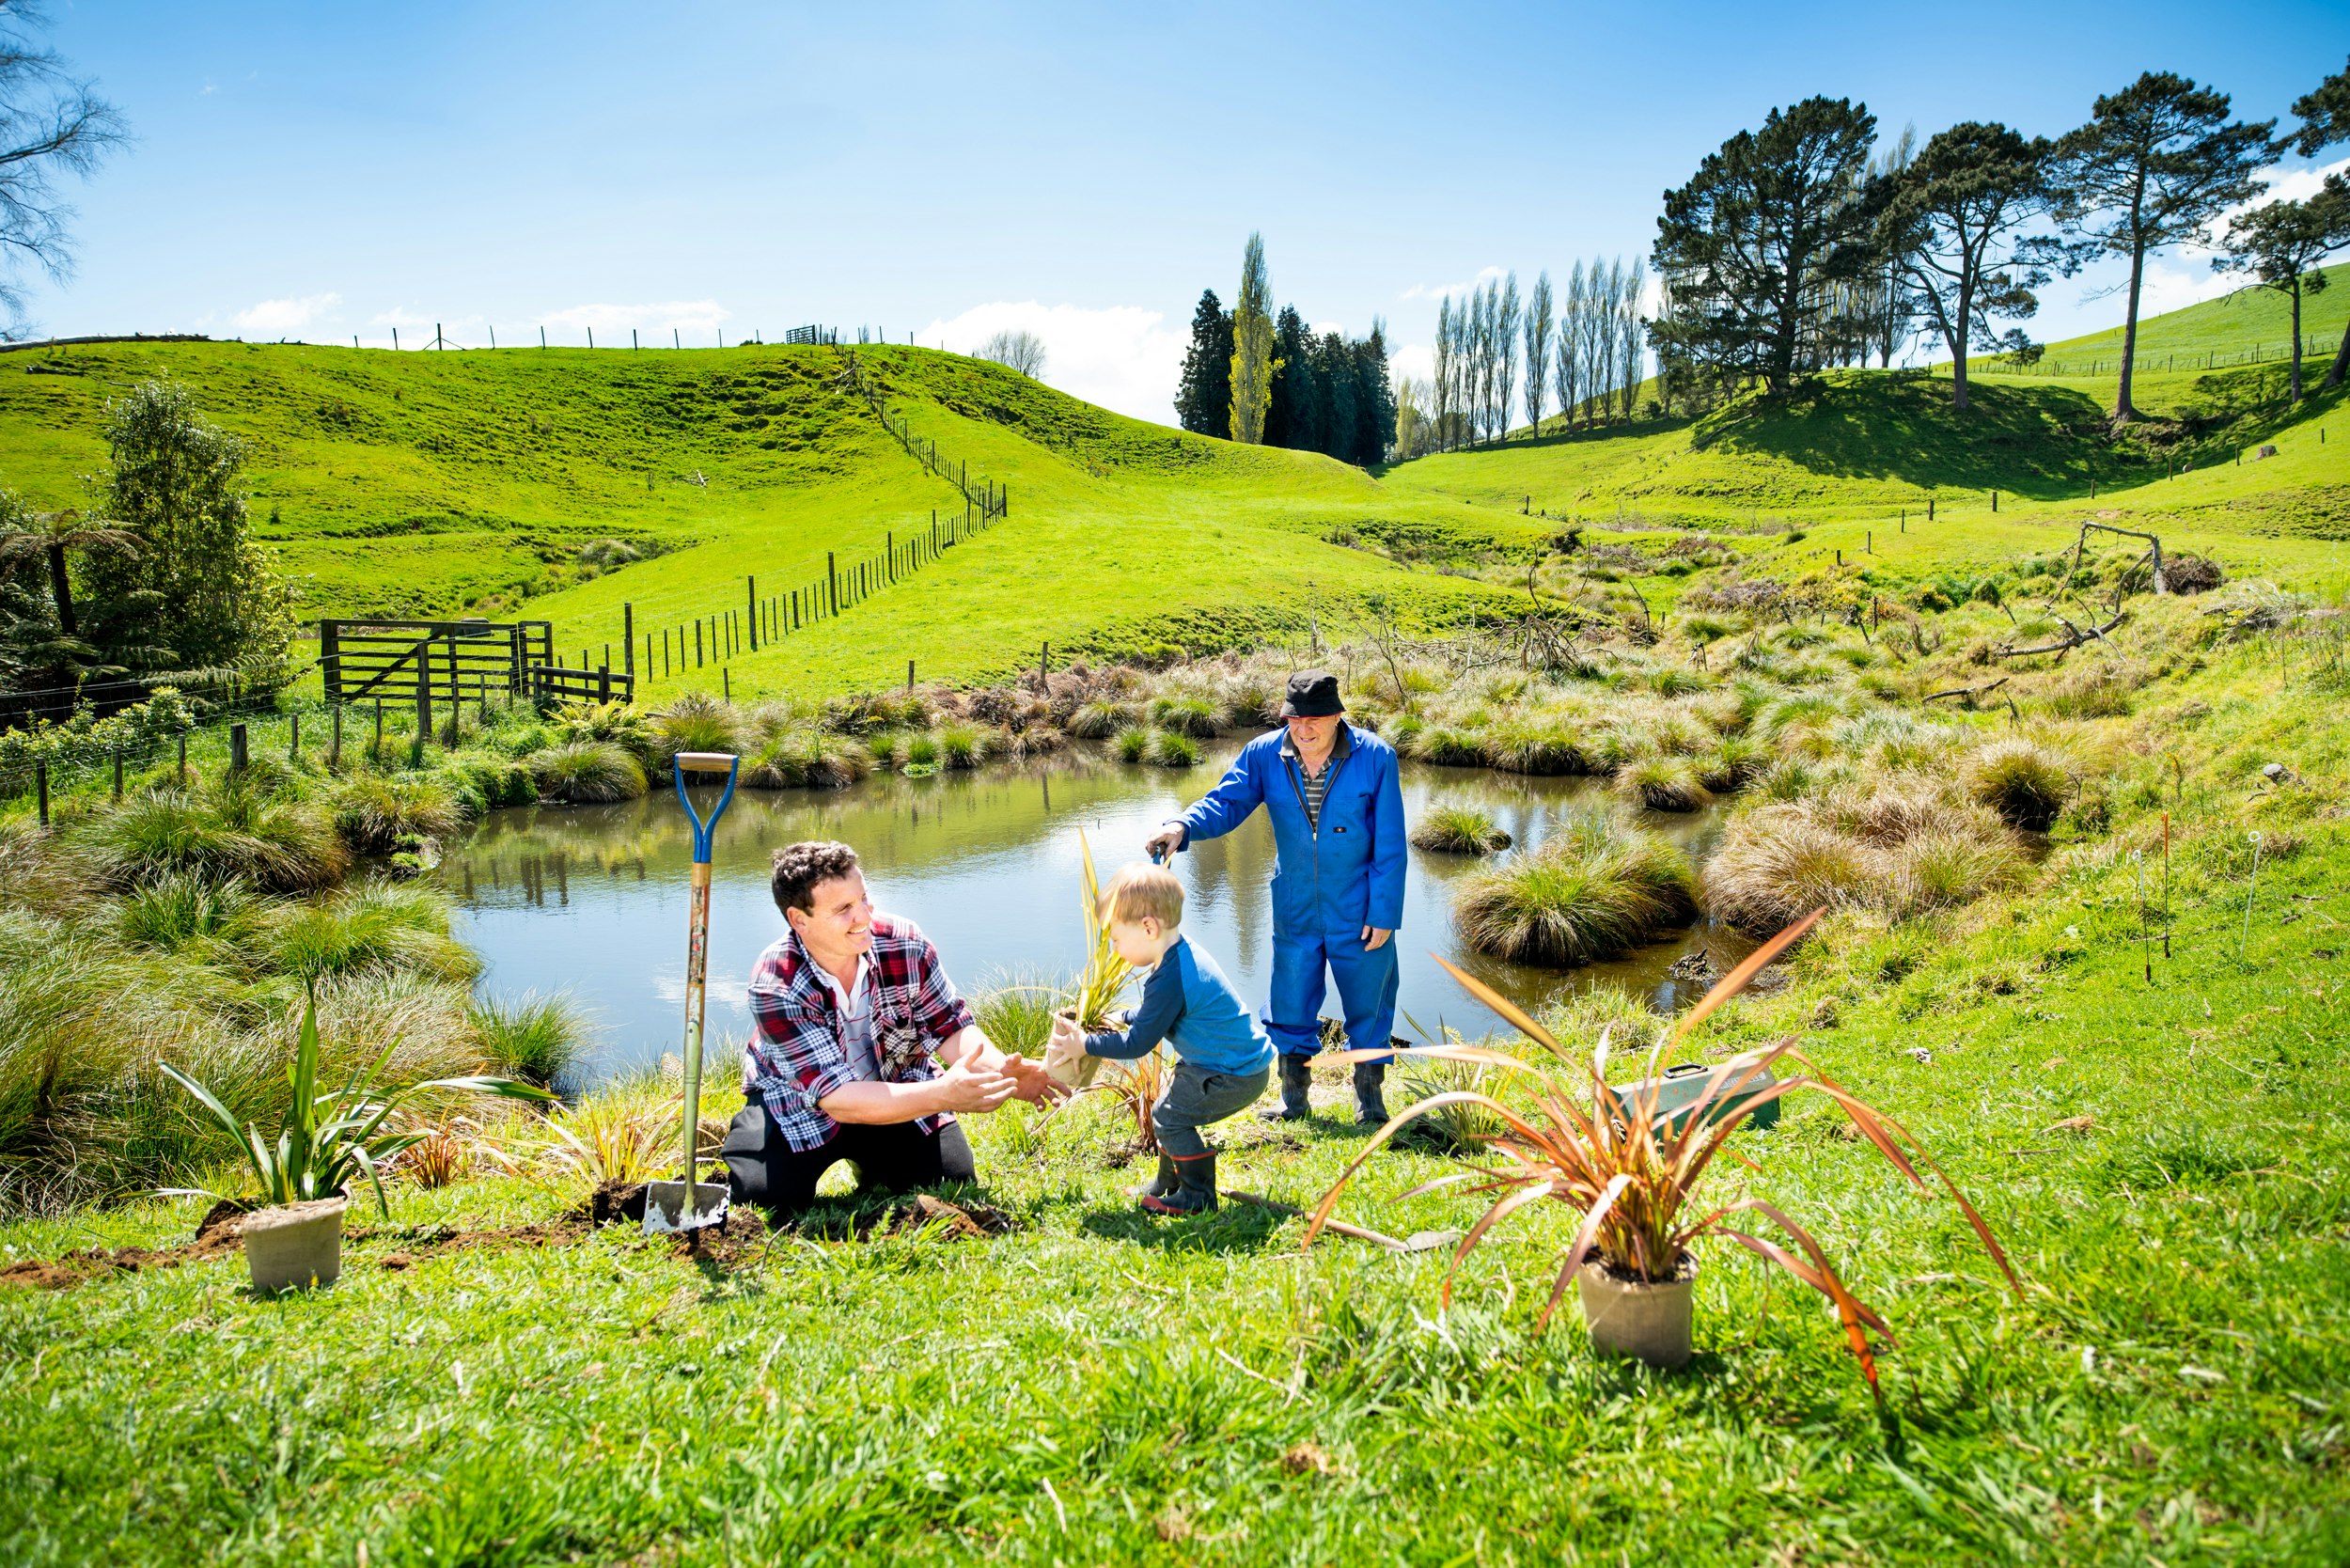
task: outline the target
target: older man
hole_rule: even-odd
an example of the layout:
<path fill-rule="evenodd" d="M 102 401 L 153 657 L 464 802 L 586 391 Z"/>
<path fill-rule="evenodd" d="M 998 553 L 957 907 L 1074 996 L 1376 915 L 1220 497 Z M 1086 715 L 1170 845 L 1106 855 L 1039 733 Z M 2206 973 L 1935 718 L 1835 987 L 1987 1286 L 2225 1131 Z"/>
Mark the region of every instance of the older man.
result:
<path fill-rule="evenodd" d="M 1041 1065 L 1003 1053 L 989 1041 L 946 976 L 936 949 L 912 922 L 875 912 L 854 850 L 838 842 L 810 841 L 776 851 L 771 890 L 790 930 L 759 959 L 748 989 L 756 1029 L 744 1058 L 744 1107 L 735 1118 L 722 1149 L 735 1199 L 786 1215 L 808 1207 L 823 1174 L 843 1159 L 856 1168 L 860 1194 L 975 1180 L 973 1154 L 956 1115 L 992 1111 L 1012 1098 L 1035 1101 L 1056 1092 Z"/>
<path fill-rule="evenodd" d="M 1338 681 L 1326 671 L 1309 670 L 1291 677 L 1281 714 L 1285 727 L 1248 743 L 1214 790 L 1145 841 L 1152 853 L 1168 853 L 1230 832 L 1262 805 L 1271 822 L 1278 853 L 1273 884 L 1274 966 L 1265 1026 L 1279 1052 L 1281 1104 L 1264 1114 L 1278 1121 L 1307 1118 L 1311 1058 L 1321 1050 L 1319 1021 L 1326 970 L 1336 981 L 1350 1046 L 1380 1050 L 1390 1043 L 1398 993 L 1397 953 L 1390 940 L 1402 916 L 1407 849 L 1396 754 L 1374 734 L 1345 722 Z M 1374 1126 L 1386 1121 L 1383 1060 L 1357 1064 L 1353 1074 L 1357 1121 Z"/>

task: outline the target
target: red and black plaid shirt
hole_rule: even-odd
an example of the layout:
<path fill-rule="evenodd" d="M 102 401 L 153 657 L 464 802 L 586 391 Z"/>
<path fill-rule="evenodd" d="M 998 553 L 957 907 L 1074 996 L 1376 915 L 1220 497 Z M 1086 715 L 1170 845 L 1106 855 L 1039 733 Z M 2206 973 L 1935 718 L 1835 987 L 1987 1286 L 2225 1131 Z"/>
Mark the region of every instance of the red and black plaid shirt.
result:
<path fill-rule="evenodd" d="M 840 1125 L 818 1107 L 821 1098 L 863 1078 L 838 1028 L 833 990 L 794 933 L 768 948 L 755 966 L 747 993 L 756 1028 L 744 1057 L 744 1091 L 766 1105 L 790 1148 L 803 1152 L 822 1147 L 838 1134 Z M 945 974 L 938 952 L 913 922 L 876 914 L 871 952 L 872 1043 L 882 1081 L 922 1082 L 940 1075 L 933 1050 L 976 1020 Z M 925 1132 L 934 1133 L 955 1119 L 944 1112 L 916 1119 Z"/>

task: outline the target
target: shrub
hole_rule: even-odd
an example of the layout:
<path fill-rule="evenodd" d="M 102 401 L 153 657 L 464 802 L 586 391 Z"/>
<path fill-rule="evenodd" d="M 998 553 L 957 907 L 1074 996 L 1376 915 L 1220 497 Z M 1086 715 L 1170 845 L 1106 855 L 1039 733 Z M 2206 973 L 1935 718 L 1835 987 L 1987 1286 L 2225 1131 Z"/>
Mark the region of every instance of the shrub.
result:
<path fill-rule="evenodd" d="M 1570 820 L 1537 850 L 1469 876 L 1455 896 L 1453 914 L 1465 940 L 1476 949 L 1523 963 L 1566 967 L 1610 958 L 1687 921 L 1695 912 L 1695 881 L 1684 855 L 1663 838 L 1595 813 Z"/>
<path fill-rule="evenodd" d="M 1120 731 L 1113 744 L 1117 754 L 1121 760 L 1132 763 L 1148 760 L 1152 747 L 1152 731 L 1136 725 Z"/>
<path fill-rule="evenodd" d="M 548 800 L 570 805 L 602 804 L 640 797 L 649 788 L 645 770 L 629 751 L 611 742 L 574 741 L 541 751 L 529 760 L 540 796 Z"/>
<path fill-rule="evenodd" d="M 1134 705 L 1107 699 L 1095 699 L 1082 703 L 1072 713 L 1065 726 L 1068 733 L 1082 739 L 1106 739 L 1134 725 L 1138 715 Z"/>
<path fill-rule="evenodd" d="M 1628 804 L 1647 809 L 1665 812 L 1692 812 L 1710 803 L 1711 794 L 1700 779 L 1697 764 L 1684 756 L 1658 756 L 1636 760 L 1618 773 L 1612 784 L 1618 795 Z"/>
<path fill-rule="evenodd" d="M 336 790 L 333 808 L 336 826 L 352 848 L 364 854 L 385 855 L 399 847 L 400 839 L 412 835 L 440 839 L 457 830 L 466 818 L 454 790 L 444 780 L 418 774 L 388 775 L 359 771 L 342 781 Z"/>
<path fill-rule="evenodd" d="M 1471 807 L 1448 805 L 1432 808 L 1411 832 L 1410 841 L 1422 849 L 1435 852 L 1480 855 L 1510 847 L 1512 836 L 1497 827 L 1487 814 Z"/>
<path fill-rule="evenodd" d="M 1967 764 L 1967 789 L 1972 797 L 2014 826 L 2031 831 L 2044 831 L 2063 809 L 2077 787 L 2077 776 L 2067 760 L 2051 748 L 2017 735 L 1995 741 L 1978 749 Z"/>
<path fill-rule="evenodd" d="M 1197 741 L 1188 735 L 1169 730 L 1153 731 L 1150 745 L 1149 760 L 1159 766 L 1173 768 L 1188 768 L 1198 764 L 1201 757 L 1201 750 Z"/>

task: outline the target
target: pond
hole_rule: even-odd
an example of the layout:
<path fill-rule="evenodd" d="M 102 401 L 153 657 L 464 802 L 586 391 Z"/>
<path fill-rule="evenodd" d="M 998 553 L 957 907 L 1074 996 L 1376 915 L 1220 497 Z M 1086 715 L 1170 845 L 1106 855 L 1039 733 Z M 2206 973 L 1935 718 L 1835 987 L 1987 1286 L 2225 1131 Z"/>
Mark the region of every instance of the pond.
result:
<path fill-rule="evenodd" d="M 1089 841 L 1102 874 L 1136 857 L 1148 832 L 1214 787 L 1242 741 L 1211 745 L 1200 766 L 1176 772 L 1085 754 L 916 779 L 884 774 L 842 792 L 740 792 L 715 834 L 708 1022 L 713 1041 L 747 1036 L 746 980 L 756 957 L 786 930 L 768 890 L 769 851 L 800 839 L 837 839 L 857 850 L 879 908 L 916 920 L 942 950 L 950 976 L 967 995 L 1010 977 L 1067 976 L 1082 964 L 1080 833 Z M 485 961 L 484 994 L 567 993 L 586 1009 L 598 1037 L 575 1072 L 583 1084 L 658 1059 L 681 1045 L 690 833 L 672 792 L 597 808 L 535 807 L 496 811 L 447 849 L 438 874 L 464 909 L 461 934 Z M 1752 947 L 1731 931 L 1698 926 L 1619 961 L 1566 972 L 1528 968 L 1463 951 L 1450 922 L 1450 887 L 1477 860 L 1411 849 L 1402 944 L 1402 1012 L 1432 1032 L 1449 1025 L 1473 1038 L 1502 1026 L 1433 961 L 1432 949 L 1522 1004 L 1537 1008 L 1595 982 L 1624 985 L 1664 1008 L 1690 998 L 1669 967 L 1702 949 L 1724 969 Z M 1187 891 L 1186 931 L 1260 1006 L 1270 979 L 1272 835 L 1261 812 L 1241 830 L 1176 857 Z M 1405 762 L 1402 780 L 1408 821 L 1440 802 L 1484 808 L 1522 846 L 1539 845 L 1559 812 L 1609 798 L 1596 780 L 1529 778 Z M 1647 820 L 1700 857 L 1718 829 L 1711 812 Z"/>

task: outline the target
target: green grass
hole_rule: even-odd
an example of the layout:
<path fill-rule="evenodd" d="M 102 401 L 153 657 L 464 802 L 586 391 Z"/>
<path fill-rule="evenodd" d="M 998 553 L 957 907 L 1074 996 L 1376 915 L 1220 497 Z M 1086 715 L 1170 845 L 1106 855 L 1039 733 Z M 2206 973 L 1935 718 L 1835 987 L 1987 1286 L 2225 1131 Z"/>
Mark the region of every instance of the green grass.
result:
<path fill-rule="evenodd" d="M 2248 290 L 2142 320 L 2136 351 L 2142 367 L 2160 357 L 2185 361 L 2208 355 L 2220 366 L 2259 353 L 2264 363 L 2287 357 L 2292 335 L 2291 300 L 2274 290 Z M 2326 286 L 2323 291 L 2304 294 L 2302 313 L 2305 375 L 2312 361 L 2321 379 L 2350 319 L 2350 263 L 2326 269 Z M 2042 367 L 2071 371 L 2099 362 L 2111 368 L 2122 351 L 2124 328 L 2119 323 L 2106 330 L 2048 344 Z M 1971 368 L 1998 368 L 1996 359 L 1970 358 Z M 2305 342 L 2314 337 L 2322 346 Z"/>
<path fill-rule="evenodd" d="M 2111 839 L 2066 843 L 2037 890 L 1914 930 L 1841 917 L 1802 950 L 1788 991 L 1730 1009 L 1691 1044 L 1709 1058 L 1825 1016 L 1804 1047 L 1842 1082 L 1909 1126 L 1982 1209 L 2028 1280 L 2020 1298 L 2004 1291 L 1950 1205 L 1912 1196 L 1820 1105 L 1739 1145 L 1756 1168 L 1718 1176 L 1798 1212 L 1895 1333 L 1879 1419 L 1827 1315 L 1757 1262 L 1708 1252 L 1698 1288 L 1698 1360 L 1667 1376 L 1594 1360 L 1573 1325 L 1528 1335 L 1573 1217 L 1537 1204 L 1478 1251 L 1449 1312 L 1436 1310 L 1445 1253 L 1401 1259 L 1336 1238 L 1299 1257 L 1297 1223 L 1242 1207 L 1171 1227 L 1131 1215 L 1110 1107 L 977 1125 L 983 1191 L 1018 1227 L 995 1240 L 848 1239 L 839 1222 L 702 1263 L 622 1226 L 542 1247 L 502 1247 L 482 1232 L 555 1216 L 578 1195 L 506 1180 L 395 1190 L 389 1224 L 359 1224 L 337 1288 L 280 1302 L 249 1299 L 236 1257 L 0 1296 L 0 1441 L 17 1460 L 0 1519 L 18 1562 L 451 1562 L 857 1560 L 1706 1562 L 2332 1563 L 2350 1546 L 2340 1288 L 2350 1268 L 2350 1069 L 2328 1044 L 2344 1027 L 2345 728 L 2330 676 L 2287 642 L 2220 648 L 2159 691 L 2187 769 L 2176 796 L 2125 801 Z M 1326 1118 L 1292 1139 L 1239 1121 L 1224 1129 L 1226 1181 L 1294 1202 L 1314 1199 L 1361 1145 Z M 143 1204 L 0 1229 L 17 1258 L 185 1238 L 200 1204 Z M 1452 1193 L 1398 1197 L 1447 1167 L 1412 1152 L 1379 1156 L 1340 1212 L 1391 1232 L 1462 1224 L 1480 1205 Z M 2143 844 L 2165 809 L 2175 820 L 2176 941 L 2149 981 L 2127 848 Z M 2248 803 L 2240 778 L 2284 753 L 2308 782 Z M 2270 840 L 2240 958 L 2252 823 Z"/>

